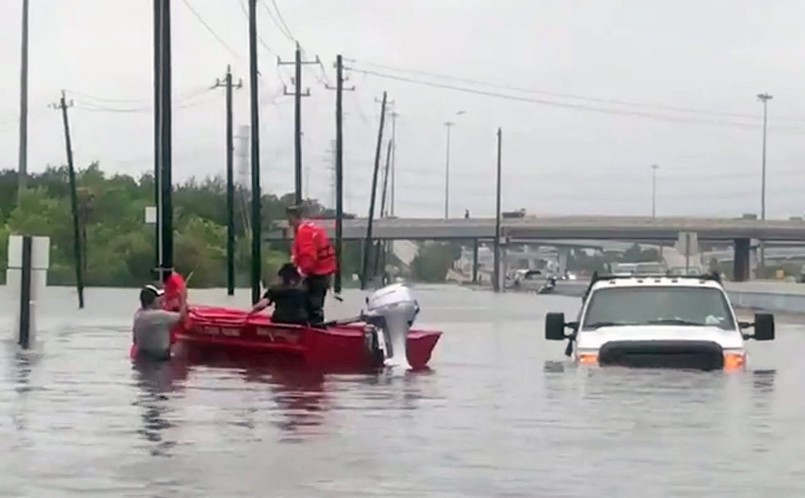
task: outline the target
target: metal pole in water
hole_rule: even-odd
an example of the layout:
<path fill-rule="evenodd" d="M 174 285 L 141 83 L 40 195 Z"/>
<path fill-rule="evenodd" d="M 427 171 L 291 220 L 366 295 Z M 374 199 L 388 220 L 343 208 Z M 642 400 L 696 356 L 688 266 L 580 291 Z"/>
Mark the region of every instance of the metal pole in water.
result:
<path fill-rule="evenodd" d="M 162 107 L 161 111 L 162 121 L 162 144 L 161 185 L 161 215 L 160 219 L 162 238 L 162 260 L 161 277 L 165 282 L 173 271 L 173 221 L 172 198 L 172 110 L 171 41 L 170 0 L 165 0 L 163 4 L 162 17 L 162 61 L 162 83 L 161 87 L 162 97 Z"/>
<path fill-rule="evenodd" d="M 770 94 L 764 93 L 757 96 L 763 105 L 763 125 L 762 148 L 762 168 L 761 191 L 761 220 L 765 222 L 766 216 L 766 150 L 767 144 L 766 140 L 767 132 L 767 102 L 773 98 Z M 763 240 L 759 241 L 760 249 L 761 267 L 765 273 L 765 244 Z"/>
<path fill-rule="evenodd" d="M 154 51 L 153 55 L 154 71 L 154 191 L 154 205 L 156 210 L 155 235 L 155 254 L 154 267 L 158 273 L 158 278 L 161 279 L 162 256 L 162 239 L 161 224 L 159 220 L 162 207 L 161 198 L 162 194 L 161 187 L 162 143 L 162 118 L 161 114 L 162 104 L 162 94 L 161 90 L 162 82 L 162 9 L 161 0 L 153 0 L 153 20 L 154 28 L 153 39 Z"/>
<path fill-rule="evenodd" d="M 71 143 L 71 138 L 67 108 L 73 105 L 72 101 L 67 103 L 64 90 L 62 93 L 59 103 L 51 106 L 61 111 L 63 121 L 70 190 L 74 253 L 74 260 L 76 280 L 76 285 L 80 309 L 84 309 L 84 297 L 82 254 L 80 231 L 78 198 L 77 195 L 75 171 Z"/>
<path fill-rule="evenodd" d="M 342 105 L 343 91 L 343 67 L 342 56 L 339 54 L 336 61 L 337 76 L 336 99 L 336 149 L 335 172 L 336 194 L 335 247 L 337 266 L 334 282 L 334 290 L 336 294 L 340 294 L 342 286 L 342 259 L 343 237 L 343 130 L 342 126 L 343 122 L 343 109 Z"/>
<path fill-rule="evenodd" d="M 234 150 L 232 96 L 233 88 L 238 89 L 242 87 L 242 83 L 240 79 L 237 85 L 233 85 L 231 67 L 227 66 L 224 82 L 217 80 L 213 88 L 225 87 L 226 107 L 226 193 L 227 227 L 227 292 L 230 296 L 234 294 L 235 276 L 234 254 L 235 252 L 234 193 L 235 186 L 233 156 Z"/>
<path fill-rule="evenodd" d="M 233 133 L 232 110 L 232 77 L 230 68 L 228 65 L 226 76 L 226 135 L 226 145 L 227 149 L 226 154 L 226 177 L 227 181 L 226 194 L 227 216 L 227 294 L 231 296 L 234 294 L 234 254 L 235 250 L 234 199 Z"/>
<path fill-rule="evenodd" d="M 261 256 L 261 230 L 262 226 L 261 213 L 261 196 L 259 150 L 259 112 L 258 79 L 257 48 L 257 0 L 249 0 L 249 69 L 251 120 L 251 178 L 252 196 L 251 201 L 252 215 L 251 280 L 252 302 L 256 303 L 260 300 L 262 263 Z"/>
<path fill-rule="evenodd" d="M 32 237 L 26 234 L 22 239 L 21 263 L 20 274 L 20 308 L 19 327 L 18 344 L 24 349 L 30 348 L 31 316 L 31 309 L 32 271 Z"/>
<path fill-rule="evenodd" d="M 493 287 L 495 292 L 500 292 L 501 288 L 500 282 L 501 276 L 500 240 L 501 238 L 501 173 L 502 165 L 501 160 L 502 138 L 502 130 L 498 127 L 497 134 L 497 166 L 496 189 L 496 216 L 494 242 L 493 244 L 494 256 Z"/>

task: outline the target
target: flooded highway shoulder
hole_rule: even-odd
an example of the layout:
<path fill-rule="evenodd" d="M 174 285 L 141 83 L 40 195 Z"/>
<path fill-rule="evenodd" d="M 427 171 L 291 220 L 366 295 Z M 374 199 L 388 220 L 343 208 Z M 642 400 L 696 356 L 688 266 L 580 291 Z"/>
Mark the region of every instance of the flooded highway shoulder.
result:
<path fill-rule="evenodd" d="M 88 289 L 86 310 L 75 310 L 75 297 L 70 289 L 48 289 L 49 313 L 41 318 L 38 349 L 21 355 L 10 339 L 0 344 L 0 495 L 20 497 L 123 496 L 455 497 L 526 496 L 574 497 L 603 496 L 667 497 L 805 495 L 797 458 L 805 408 L 803 396 L 805 328 L 794 320 L 778 319 L 776 341 L 748 344 L 749 364 L 743 372 L 578 367 L 564 356 L 564 343 L 544 341 L 544 319 L 548 310 L 576 314 L 579 298 L 546 295 L 502 294 L 439 286 L 424 286 L 413 289 L 423 309 L 416 326 L 444 330 L 427 371 L 323 374 L 276 362 L 177 361 L 156 366 L 133 365 L 128 359 L 131 316 L 136 306 L 136 290 Z M 210 304 L 247 306 L 248 291 L 228 299 L 224 291 L 191 291 L 191 299 Z M 344 303 L 328 302 L 328 319 L 353 315 L 361 305 L 363 293 L 347 292 Z M 3 325 L 9 330 L 13 316 L 2 315 Z"/>

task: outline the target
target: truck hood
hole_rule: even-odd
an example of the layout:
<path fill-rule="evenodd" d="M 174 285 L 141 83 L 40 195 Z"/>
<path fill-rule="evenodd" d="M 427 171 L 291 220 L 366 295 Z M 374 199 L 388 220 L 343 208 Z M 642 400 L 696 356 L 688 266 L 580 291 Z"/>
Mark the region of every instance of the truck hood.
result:
<path fill-rule="evenodd" d="M 725 349 L 742 349 L 744 345 L 743 336 L 736 330 L 726 330 L 711 326 L 648 325 L 650 326 L 622 326 L 602 327 L 596 330 L 579 332 L 577 339 L 577 347 L 581 350 L 598 350 L 605 342 L 616 341 L 710 341 L 718 344 Z"/>

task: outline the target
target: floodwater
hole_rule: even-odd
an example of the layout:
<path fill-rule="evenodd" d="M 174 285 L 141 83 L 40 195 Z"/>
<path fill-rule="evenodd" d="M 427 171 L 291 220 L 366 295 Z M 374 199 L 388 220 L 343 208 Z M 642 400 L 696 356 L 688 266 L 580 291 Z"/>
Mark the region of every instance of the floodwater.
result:
<path fill-rule="evenodd" d="M 805 421 L 805 331 L 801 325 L 780 322 L 776 342 L 750 344 L 750 370 L 738 373 L 576 368 L 563 359 L 563 344 L 544 341 L 542 323 L 546 310 L 575 312 L 579 298 L 492 293 L 445 287 L 416 288 L 423 310 L 418 324 L 445 330 L 427 373 L 323 375 L 272 368 L 253 369 L 203 365 L 174 365 L 152 372 L 133 369 L 127 357 L 131 315 L 136 306 L 137 290 L 88 290 L 86 311 L 77 311 L 74 290 L 53 288 L 47 290 L 48 311 L 41 316 L 38 350 L 19 356 L 10 335 L 12 312 L 6 308 L 2 326 L 7 338 L 0 348 L 0 495 L 19 497 L 199 497 L 481 497 L 514 496 L 561 497 L 615 496 L 624 497 L 710 497 L 805 496 L 800 455 Z M 229 301 L 223 291 L 191 291 L 191 299 L 207 303 L 246 305 L 247 290 Z M 329 303 L 328 318 L 356 313 L 362 293 L 348 292 L 344 303 Z"/>

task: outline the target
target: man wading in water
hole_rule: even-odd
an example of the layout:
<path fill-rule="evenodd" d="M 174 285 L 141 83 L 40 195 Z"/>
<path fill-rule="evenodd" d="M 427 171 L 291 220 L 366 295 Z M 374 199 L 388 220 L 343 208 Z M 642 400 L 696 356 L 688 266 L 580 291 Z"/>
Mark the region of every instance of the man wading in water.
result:
<path fill-rule="evenodd" d="M 141 308 L 134 314 L 133 333 L 133 339 L 137 359 L 144 359 L 158 361 L 169 360 L 171 356 L 171 329 L 178 323 L 185 320 L 187 316 L 187 291 L 184 287 L 179 294 L 179 311 L 169 311 L 162 309 L 162 299 L 165 291 L 153 285 L 146 285 L 140 292 L 140 300 Z"/>

